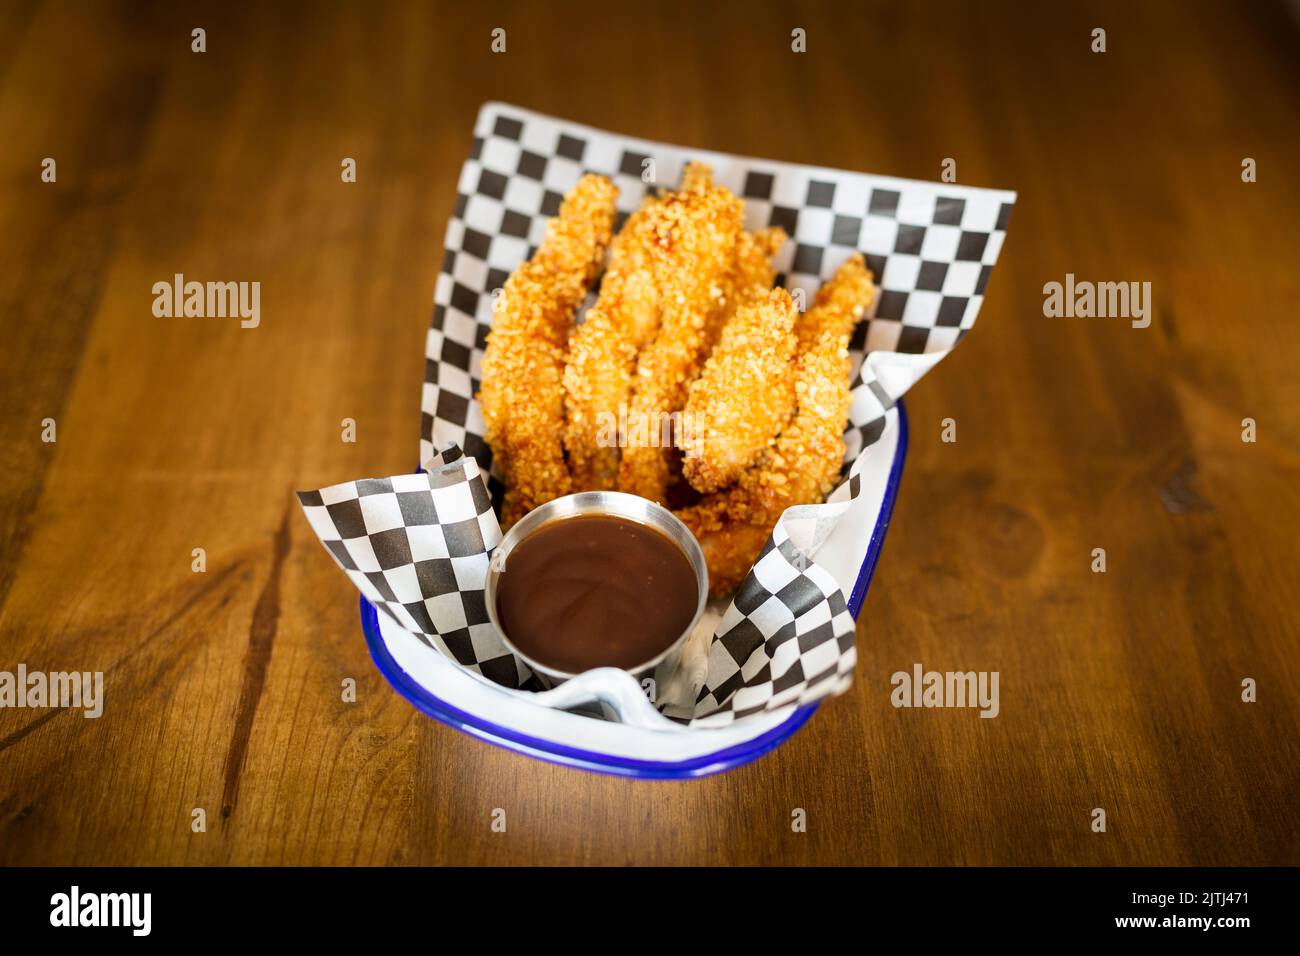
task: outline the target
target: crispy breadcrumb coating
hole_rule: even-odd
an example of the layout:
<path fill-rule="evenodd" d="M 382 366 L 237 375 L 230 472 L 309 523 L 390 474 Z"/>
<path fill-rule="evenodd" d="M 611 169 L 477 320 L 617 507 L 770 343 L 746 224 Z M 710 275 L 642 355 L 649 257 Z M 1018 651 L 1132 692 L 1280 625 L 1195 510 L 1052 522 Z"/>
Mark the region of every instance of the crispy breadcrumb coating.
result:
<path fill-rule="evenodd" d="M 807 343 L 797 361 L 795 379 L 797 409 L 793 418 L 757 463 L 742 472 L 735 487 L 707 496 L 699 504 L 676 512 L 701 543 L 709 567 L 711 592 L 717 597 L 736 588 L 756 559 L 776 522 L 787 507 L 823 501 L 839 476 L 845 451 L 843 435 L 850 405 L 848 343 L 853 327 L 871 303 L 874 293 L 871 274 L 857 253 L 842 265 L 833 278 L 820 289 L 813 306 L 795 326 L 801 343 Z"/>
<path fill-rule="evenodd" d="M 740 307 L 761 301 L 771 289 L 776 275 L 772 260 L 788 237 L 782 228 L 773 226 L 751 233 L 742 231 L 737 239 L 735 256 L 724 283 L 723 294 L 716 304 L 706 323 L 704 355 L 706 359 L 712 353 L 721 331 Z M 669 458 L 669 482 L 666 495 L 672 508 L 684 506 L 698 498 L 699 492 L 689 484 L 683 473 L 684 451 L 675 448 Z M 683 431 L 689 431 L 689 424 L 684 424 Z M 794 410 L 792 405 L 786 416 Z"/>
<path fill-rule="evenodd" d="M 796 325 L 800 351 L 807 350 L 824 332 L 833 332 L 848 341 L 854 328 L 874 299 L 873 277 L 861 254 L 855 252 L 840 265 L 833 277 L 819 288 L 812 306 Z"/>
<path fill-rule="evenodd" d="M 684 419 L 688 433 L 683 474 L 695 489 L 705 494 L 728 486 L 770 446 L 789 419 L 795 405 L 794 368 L 796 308 L 787 290 L 776 288 L 758 303 L 741 306 L 725 327 L 699 378 L 691 384 Z"/>
<path fill-rule="evenodd" d="M 711 348 L 723 328 L 740 307 L 760 301 L 772 288 L 776 275 L 772 260 L 788 237 L 781 227 L 769 227 L 753 233 L 742 232 L 737 240 L 735 257 L 725 282 L 723 297 L 710 319 L 708 338 Z"/>
<path fill-rule="evenodd" d="M 607 177 L 585 175 L 563 201 L 558 216 L 548 222 L 546 236 L 536 253 L 510 276 L 497 303 L 482 368 L 481 402 L 487 440 L 504 472 L 508 492 L 501 522 L 507 527 L 537 505 L 570 492 L 571 482 L 562 447 L 564 424 L 563 366 L 574 316 L 603 263 L 612 232 L 617 190 Z"/>
<path fill-rule="evenodd" d="M 630 396 L 637 355 L 659 328 L 659 299 L 649 248 L 651 234 L 646 225 L 655 200 L 649 199 L 628 220 L 611 244 L 610 257 L 597 300 L 571 338 L 564 376 L 566 421 L 564 441 L 574 490 L 606 490 L 616 488 L 619 460 L 617 433 L 609 434 L 609 422 L 617 423 L 621 406 L 625 407 Z"/>
<path fill-rule="evenodd" d="M 692 163 L 684 177 L 691 189 L 668 194 L 657 203 L 649 217 L 651 257 L 661 302 L 660 327 L 653 341 L 639 354 L 629 419 L 650 423 L 649 433 L 659 433 L 659 423 L 684 408 L 688 387 L 698 374 L 711 344 L 711 318 L 725 300 L 726 281 L 734 259 L 736 243 L 742 232 L 742 203 L 726 188 L 713 185 L 707 166 Z M 619 488 L 659 502 L 664 501 L 670 478 L 669 451 L 652 443 L 629 444 L 620 461 Z"/>
<path fill-rule="evenodd" d="M 683 170 L 679 191 L 683 193 L 690 193 L 703 194 L 714 187 L 712 169 L 708 164 L 697 162 L 690 162 Z"/>

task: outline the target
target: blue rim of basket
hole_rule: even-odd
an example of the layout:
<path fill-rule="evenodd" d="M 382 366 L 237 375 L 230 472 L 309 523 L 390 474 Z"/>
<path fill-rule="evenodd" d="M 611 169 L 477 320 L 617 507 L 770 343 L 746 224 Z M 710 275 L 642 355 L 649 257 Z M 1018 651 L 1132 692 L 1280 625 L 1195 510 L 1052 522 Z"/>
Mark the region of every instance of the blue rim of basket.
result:
<path fill-rule="evenodd" d="M 565 745 L 510 729 L 458 708 L 432 694 L 398 666 L 382 638 L 376 608 L 362 596 L 360 606 L 362 626 L 373 662 L 392 687 L 419 711 L 451 727 L 501 747 L 559 765 L 613 775 L 647 779 L 688 779 L 720 773 L 754 760 L 780 745 L 806 723 L 821 702 L 798 708 L 784 722 L 759 736 L 722 750 L 679 761 L 651 761 L 599 753 Z M 892 515 L 908 446 L 908 421 L 901 401 L 894 406 L 898 409 L 899 436 L 881 508 L 859 575 L 846 604 L 856 619 L 868 590 Z"/>

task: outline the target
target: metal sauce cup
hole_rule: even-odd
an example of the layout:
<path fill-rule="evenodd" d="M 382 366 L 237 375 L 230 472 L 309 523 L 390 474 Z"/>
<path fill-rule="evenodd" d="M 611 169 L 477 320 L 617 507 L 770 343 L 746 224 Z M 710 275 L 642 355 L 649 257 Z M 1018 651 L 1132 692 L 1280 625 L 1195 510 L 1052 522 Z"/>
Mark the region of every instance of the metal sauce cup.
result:
<path fill-rule="evenodd" d="M 624 518 L 653 528 L 667 536 L 683 553 L 695 574 L 697 590 L 697 607 L 692 621 L 671 645 L 652 659 L 625 670 L 640 682 L 653 677 L 656 689 L 666 686 L 680 664 L 683 648 L 702 615 L 708 599 L 708 572 L 702 549 L 687 527 L 667 509 L 652 501 L 627 493 L 611 491 L 588 491 L 557 498 L 536 508 L 511 527 L 492 556 L 486 578 L 485 601 L 489 618 L 507 648 L 521 659 L 535 672 L 548 678 L 554 684 L 578 676 L 538 662 L 522 652 L 511 642 L 500 621 L 497 609 L 497 588 L 512 549 L 542 526 L 579 515 L 603 515 Z"/>

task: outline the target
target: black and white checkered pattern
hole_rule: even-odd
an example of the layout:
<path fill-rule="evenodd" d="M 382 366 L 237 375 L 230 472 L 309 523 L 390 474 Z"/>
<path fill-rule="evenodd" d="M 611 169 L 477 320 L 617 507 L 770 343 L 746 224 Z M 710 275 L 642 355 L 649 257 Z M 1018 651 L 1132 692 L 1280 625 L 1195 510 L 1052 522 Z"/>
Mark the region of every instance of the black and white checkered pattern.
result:
<path fill-rule="evenodd" d="M 490 552 L 503 537 L 478 465 L 473 458 L 448 455 L 451 460 L 433 466 L 428 472 L 385 478 L 346 482 L 316 491 L 299 493 L 299 501 L 315 533 L 362 594 L 401 626 L 467 668 L 506 686 L 523 687 L 533 677 L 529 669 L 506 649 L 488 620 L 484 592 Z"/>
<path fill-rule="evenodd" d="M 481 588 L 489 551 L 501 536 L 475 462 L 485 471 L 492 465 L 477 394 L 494 293 L 539 244 L 566 191 L 587 171 L 609 175 L 619 188 L 620 223 L 656 185 L 675 186 L 687 161 L 711 163 L 716 179 L 744 198 L 749 229 L 780 224 L 792 238 L 776 259 L 782 282 L 810 302 L 817 289 L 855 249 L 863 252 L 879 286 L 876 307 L 856 331 L 851 347 L 853 372 L 844 479 L 824 504 L 789 509 L 729 607 L 710 646 L 707 675 L 688 724 L 707 727 L 803 703 L 846 689 L 855 663 L 854 623 L 834 577 L 810 558 L 861 492 L 860 473 L 870 460 L 894 403 L 973 326 L 1007 227 L 1014 193 L 881 177 L 691 150 L 602 132 L 503 104 L 487 103 L 479 113 L 471 155 L 461 170 L 456 208 L 448 227 L 427 345 L 420 455 L 431 475 L 348 483 L 301 496 L 316 532 L 360 590 L 404 626 L 465 666 L 507 686 L 531 689 L 537 679 L 508 654 L 487 623 Z M 439 496 L 452 487 L 461 503 L 443 505 Z M 463 497 L 472 495 L 472 517 Z"/>
<path fill-rule="evenodd" d="M 828 572 L 808 559 L 790 540 L 786 528 L 778 523 L 769 542 L 727 610 L 710 647 L 706 679 L 696 703 L 692 726 L 714 726 L 843 692 L 848 687 L 856 660 L 854 623 L 842 591 Z"/>

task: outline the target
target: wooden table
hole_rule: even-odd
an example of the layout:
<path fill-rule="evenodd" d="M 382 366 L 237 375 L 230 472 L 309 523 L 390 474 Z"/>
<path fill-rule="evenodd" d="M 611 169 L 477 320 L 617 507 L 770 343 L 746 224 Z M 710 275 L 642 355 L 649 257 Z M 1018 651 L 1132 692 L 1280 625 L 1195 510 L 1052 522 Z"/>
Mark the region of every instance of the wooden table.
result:
<path fill-rule="evenodd" d="M 613 4 L 484 12 L 418 4 L 131 8 L 74 3 L 6 2 L 0 22 L 0 450 L 0 668 L 105 671 L 106 712 L 96 721 L 66 711 L 0 710 L 0 863 L 216 864 L 677 863 L 1249 864 L 1298 862 L 1300 425 L 1296 26 L 1285 6 L 1166 3 L 1048 11 L 1029 4 L 818 4 L 805 9 L 659 4 L 616 13 Z M 492 98 L 657 140 L 931 180 L 950 156 L 962 183 L 1018 189 L 1020 198 L 976 333 L 908 397 L 913 437 L 893 525 L 860 622 L 857 682 L 774 754 L 702 782 L 650 784 L 566 770 L 496 749 L 418 715 L 373 669 L 358 628 L 355 595 L 314 538 L 290 492 L 410 468 L 416 452 L 423 345 L 445 224 L 477 107 Z M 176 274 L 262 282 L 262 324 L 153 317 L 151 286 Z M 889 675 L 919 662 L 935 670 L 998 670 L 1002 713 L 892 708 Z M 1044 317 L 1043 283 L 1079 279 L 1151 281 L 1155 320 L 1144 330 L 1119 320 Z M 507 29 L 507 53 L 490 53 L 492 28 Z M 340 183 L 342 158 L 357 159 L 357 183 Z M 191 53 L 191 28 L 206 29 L 207 53 Z M 1108 52 L 1091 53 L 1093 27 L 1106 28 Z M 340 441 L 341 419 L 356 419 L 356 444 Z M 807 30 L 807 53 L 790 52 L 794 27 Z M 491 832 L 495 807 L 508 810 L 508 833 Z M 1242 182 L 1242 158 L 1257 160 L 1258 182 Z M 792 809 L 807 811 L 807 833 L 791 832 Z M 57 160 L 57 182 L 41 182 L 43 158 Z M 1242 679 L 1257 681 L 1258 702 L 1242 702 Z M 957 420 L 957 442 L 939 440 L 946 417 Z M 1258 441 L 1242 442 L 1242 419 L 1257 421 Z M 357 703 L 340 700 L 345 678 L 357 680 Z M 1094 548 L 1106 549 L 1107 572 L 1091 571 Z M 206 549 L 207 572 L 192 571 L 193 548 Z M 1093 808 L 1106 809 L 1107 832 L 1093 832 Z M 193 809 L 206 810 L 206 833 L 192 832 Z M 55 419 L 57 442 L 42 442 L 43 419 Z"/>

